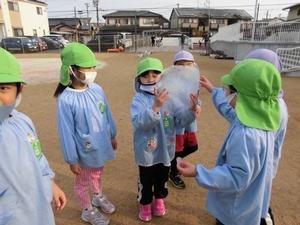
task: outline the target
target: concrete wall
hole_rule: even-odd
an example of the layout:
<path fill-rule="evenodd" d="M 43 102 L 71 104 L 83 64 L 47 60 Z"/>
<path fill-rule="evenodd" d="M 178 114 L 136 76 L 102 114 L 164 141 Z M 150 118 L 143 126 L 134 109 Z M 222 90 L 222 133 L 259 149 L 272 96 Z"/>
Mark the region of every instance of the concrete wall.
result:
<path fill-rule="evenodd" d="M 11 22 L 10 15 L 9 13 L 7 0 L 1 0 L 0 3 L 1 8 L 2 12 L 2 17 L 4 24 L 0 26 L 2 26 L 2 33 L 3 37 L 9 36 L 8 37 L 14 36 L 13 35 L 12 25 Z"/>
<path fill-rule="evenodd" d="M 287 43 L 289 42 L 281 43 L 265 43 L 259 42 L 261 43 L 249 42 L 243 42 L 235 41 L 237 42 L 220 41 L 216 41 L 212 43 L 211 44 L 211 48 L 214 50 L 219 50 L 224 51 L 227 55 L 235 58 L 235 60 L 241 60 L 251 51 L 260 48 L 265 48 L 270 49 L 276 52 L 277 48 L 290 48 L 299 47 L 300 43 Z"/>

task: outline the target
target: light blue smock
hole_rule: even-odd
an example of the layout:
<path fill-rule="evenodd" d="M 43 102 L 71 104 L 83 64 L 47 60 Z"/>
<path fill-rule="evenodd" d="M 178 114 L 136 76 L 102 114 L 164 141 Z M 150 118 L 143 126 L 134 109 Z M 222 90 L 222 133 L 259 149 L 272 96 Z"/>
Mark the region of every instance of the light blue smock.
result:
<path fill-rule="evenodd" d="M 57 107 L 57 114 L 58 128 L 62 150 L 63 152 L 65 161 L 69 164 L 75 164 L 79 163 L 81 167 L 88 168 L 95 168 L 103 166 L 107 160 L 111 160 L 115 158 L 115 153 L 112 147 L 111 140 L 116 137 L 116 126 L 105 95 L 103 90 L 98 84 L 93 84 L 84 90 L 78 90 L 67 87 L 58 98 Z"/>
<path fill-rule="evenodd" d="M 196 179 L 199 185 L 209 190 L 207 201 L 207 208 L 209 212 L 226 225 L 260 225 L 260 219 L 266 217 L 268 210 L 270 199 L 274 169 L 274 161 L 279 160 L 274 156 L 275 148 L 275 142 L 276 132 L 266 131 L 247 127 L 242 124 L 237 117 L 234 110 L 228 103 L 223 89 L 214 88 L 212 92 L 213 101 L 217 109 L 230 123 L 230 127 L 217 159 L 216 167 L 209 169 L 197 164 L 197 174 Z"/>
<path fill-rule="evenodd" d="M 21 113 L 14 110 L 10 117 L 0 122 L 0 151 L 1 155 L 0 160 L 0 225 L 54 225 L 55 223 L 51 206 L 52 196 L 52 179 L 54 175 L 48 164 L 47 160 L 43 154 L 37 150 L 39 146 L 38 138 L 32 122 L 28 117 Z"/>
<path fill-rule="evenodd" d="M 132 101 L 131 110 L 131 117 L 134 133 L 133 138 L 136 163 L 141 166 L 151 166 L 160 163 L 164 164 L 166 166 L 170 166 L 171 161 L 175 155 L 176 126 L 183 127 L 191 123 L 195 118 L 195 114 L 190 111 L 178 112 L 174 113 L 162 108 L 159 113 L 153 112 L 152 107 L 156 96 L 143 92 L 138 92 Z"/>

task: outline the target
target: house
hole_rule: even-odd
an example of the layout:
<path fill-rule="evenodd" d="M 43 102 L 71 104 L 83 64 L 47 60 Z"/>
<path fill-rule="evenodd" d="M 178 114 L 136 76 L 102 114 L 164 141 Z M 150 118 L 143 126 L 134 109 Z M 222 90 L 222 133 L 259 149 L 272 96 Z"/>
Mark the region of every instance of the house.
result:
<path fill-rule="evenodd" d="M 92 34 L 93 29 L 94 29 L 92 25 L 91 24 L 91 18 L 49 18 L 49 25 L 50 31 L 51 33 L 62 34 L 67 40 L 82 41 L 86 38 L 89 39 Z"/>
<path fill-rule="evenodd" d="M 144 10 L 138 11 L 129 11 L 118 11 L 104 15 L 102 17 L 106 20 L 105 26 L 101 27 L 101 31 L 120 32 L 130 32 L 135 33 L 133 32 L 141 33 L 146 30 L 169 29 L 169 21 L 161 15 L 153 12 Z"/>
<path fill-rule="evenodd" d="M 296 3 L 298 4 L 295 4 L 285 8 L 282 9 L 285 10 L 289 9 L 289 11 L 287 19 L 288 22 L 300 22 L 300 3 Z"/>
<path fill-rule="evenodd" d="M 0 0 L 0 39 L 4 37 L 23 36 L 41 36 L 49 34 L 49 29 L 47 9 L 47 4 L 41 1 L 29 0 Z"/>
<path fill-rule="evenodd" d="M 180 8 L 178 7 L 173 9 L 170 16 L 170 20 L 171 28 L 187 34 L 190 36 L 201 36 L 203 32 L 208 31 L 213 33 L 217 32 L 219 28 L 239 22 L 244 22 L 251 21 L 252 17 L 245 10 L 237 9 L 219 9 L 197 8 Z"/>

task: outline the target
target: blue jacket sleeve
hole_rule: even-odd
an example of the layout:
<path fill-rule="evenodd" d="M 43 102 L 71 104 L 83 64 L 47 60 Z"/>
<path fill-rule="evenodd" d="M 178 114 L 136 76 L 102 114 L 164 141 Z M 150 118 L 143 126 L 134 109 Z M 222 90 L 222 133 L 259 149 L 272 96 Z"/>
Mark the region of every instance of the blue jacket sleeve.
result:
<path fill-rule="evenodd" d="M 281 157 L 281 154 L 284 141 L 287 129 L 288 119 L 288 112 L 286 104 L 283 99 L 284 98 L 279 98 L 279 102 L 281 111 L 281 122 L 280 127 L 278 130 L 275 135 L 275 146 L 274 151 L 273 170 L 273 177 L 274 179 L 277 173 L 278 165 L 278 164 Z"/>
<path fill-rule="evenodd" d="M 148 106 L 148 107 L 144 105 L 141 101 L 136 98 L 134 98 L 134 99 L 131 106 L 131 115 L 132 123 L 135 129 L 140 129 L 147 130 L 151 129 L 155 127 L 160 123 L 161 117 L 160 113 L 157 113 L 153 112 L 152 108 Z"/>
<path fill-rule="evenodd" d="M 219 165 L 214 168 L 210 169 L 205 168 L 201 165 L 197 165 L 197 172 L 196 179 L 199 185 L 209 190 L 215 191 L 228 192 L 238 192 L 243 190 L 247 188 L 253 177 L 257 176 L 256 171 L 260 171 L 262 165 L 259 161 L 259 157 L 254 153 L 253 149 L 258 149 L 256 147 L 260 145 L 254 136 L 252 138 L 250 133 L 246 134 L 243 130 L 239 130 L 232 134 L 230 138 L 226 144 L 226 161 L 223 165 Z"/>
<path fill-rule="evenodd" d="M 212 100 L 215 107 L 220 114 L 227 119 L 230 123 L 236 118 L 236 114 L 234 109 L 228 104 L 224 91 L 222 88 L 213 88 L 212 93 Z"/>
<path fill-rule="evenodd" d="M 115 122 L 111 111 L 109 106 L 108 101 L 105 95 L 104 96 L 104 100 L 107 107 L 107 112 L 106 110 L 108 122 L 110 126 L 111 132 L 111 136 L 113 140 L 116 137 L 117 133 L 116 123 Z"/>
<path fill-rule="evenodd" d="M 58 125 L 58 130 L 60 138 L 61 146 L 65 161 L 69 164 L 74 164 L 78 163 L 78 156 L 74 135 L 75 137 L 75 127 L 74 123 L 73 114 L 69 105 L 65 101 L 58 99 L 57 115 Z"/>

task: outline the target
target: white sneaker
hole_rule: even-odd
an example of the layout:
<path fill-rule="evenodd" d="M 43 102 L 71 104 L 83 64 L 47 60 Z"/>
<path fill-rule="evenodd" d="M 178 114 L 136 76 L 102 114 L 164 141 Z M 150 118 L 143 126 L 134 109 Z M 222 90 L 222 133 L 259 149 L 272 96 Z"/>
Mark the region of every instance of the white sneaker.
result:
<path fill-rule="evenodd" d="M 93 225 L 108 225 L 109 223 L 109 219 L 105 217 L 102 213 L 99 212 L 97 208 L 93 207 L 93 209 L 91 210 L 83 210 L 81 217 L 83 221 L 87 222 Z"/>
<path fill-rule="evenodd" d="M 105 195 L 100 196 L 98 197 L 94 195 L 94 196 L 92 200 L 92 205 L 95 206 L 100 207 L 103 212 L 106 213 L 111 214 L 115 212 L 116 208 L 106 197 Z"/>

